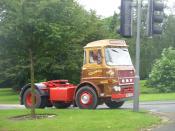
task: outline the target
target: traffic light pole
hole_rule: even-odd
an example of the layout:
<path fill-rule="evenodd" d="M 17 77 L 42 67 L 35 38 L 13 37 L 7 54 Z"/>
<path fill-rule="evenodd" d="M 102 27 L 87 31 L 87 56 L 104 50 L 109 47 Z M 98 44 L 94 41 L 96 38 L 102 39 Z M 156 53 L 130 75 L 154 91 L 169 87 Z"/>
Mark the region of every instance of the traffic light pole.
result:
<path fill-rule="evenodd" d="M 134 88 L 134 100 L 133 107 L 133 111 L 138 112 L 139 110 L 139 100 L 140 84 L 139 85 L 140 78 L 139 74 L 140 66 L 140 34 L 141 18 L 141 0 L 137 0 L 137 31 L 136 46 L 136 61 L 135 65 L 136 71 L 135 79 Z"/>
<path fill-rule="evenodd" d="M 148 37 L 152 37 L 153 33 L 152 35 L 152 17 L 151 19 L 152 13 L 153 12 L 152 9 L 153 4 L 152 6 L 153 1 L 152 0 L 148 0 L 148 4 L 147 17 L 147 23 L 146 21 L 147 25 L 147 33 Z"/>

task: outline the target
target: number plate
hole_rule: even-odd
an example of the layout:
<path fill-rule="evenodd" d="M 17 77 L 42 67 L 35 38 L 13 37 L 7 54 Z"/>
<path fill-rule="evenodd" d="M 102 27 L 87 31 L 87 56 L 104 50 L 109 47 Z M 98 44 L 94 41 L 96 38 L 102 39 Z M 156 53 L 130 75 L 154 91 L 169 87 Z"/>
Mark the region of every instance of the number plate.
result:
<path fill-rule="evenodd" d="M 126 93 L 126 97 L 132 97 L 133 95 L 133 93 Z"/>

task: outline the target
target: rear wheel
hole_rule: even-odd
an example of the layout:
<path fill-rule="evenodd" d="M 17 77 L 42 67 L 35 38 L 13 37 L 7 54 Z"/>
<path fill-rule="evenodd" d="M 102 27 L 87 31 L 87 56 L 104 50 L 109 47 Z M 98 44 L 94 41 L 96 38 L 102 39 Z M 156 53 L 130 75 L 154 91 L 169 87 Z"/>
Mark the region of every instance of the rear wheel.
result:
<path fill-rule="evenodd" d="M 47 101 L 46 107 L 52 107 L 53 105 L 51 102 Z"/>
<path fill-rule="evenodd" d="M 65 109 L 63 108 L 68 108 L 72 103 L 59 102 L 54 102 L 53 104 L 56 108 Z"/>
<path fill-rule="evenodd" d="M 77 91 L 75 101 L 76 99 L 76 105 L 81 109 L 95 109 L 97 107 L 98 103 L 98 99 L 97 94 L 94 90 L 94 89 L 88 86 L 84 86 L 82 87 Z"/>
<path fill-rule="evenodd" d="M 124 101 L 119 102 L 108 100 L 106 101 L 105 102 L 105 103 L 108 107 L 113 109 L 118 108 L 120 108 L 124 103 Z"/>
<path fill-rule="evenodd" d="M 41 96 L 39 91 L 35 89 L 35 102 L 34 107 L 37 108 L 44 108 L 46 105 L 47 102 L 46 99 L 47 101 L 46 97 L 42 96 Z M 23 98 L 23 102 L 26 108 L 31 108 L 32 106 L 32 97 L 31 88 L 28 88 L 24 93 Z"/>

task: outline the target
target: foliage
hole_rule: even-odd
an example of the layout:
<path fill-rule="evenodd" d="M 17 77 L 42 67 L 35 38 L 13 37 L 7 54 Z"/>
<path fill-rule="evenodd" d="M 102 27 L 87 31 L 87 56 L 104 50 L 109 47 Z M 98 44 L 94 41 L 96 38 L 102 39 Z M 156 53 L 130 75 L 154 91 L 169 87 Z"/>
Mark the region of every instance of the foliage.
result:
<path fill-rule="evenodd" d="M 111 36 L 110 37 L 112 38 L 116 38 L 120 39 L 120 35 L 117 33 L 120 27 L 119 14 L 118 15 L 115 11 L 113 15 L 113 16 L 106 18 L 102 20 L 104 24 L 106 29 L 109 30 Z"/>
<path fill-rule="evenodd" d="M 101 39 L 110 38 L 125 39 L 115 32 L 119 27 L 120 20 L 119 19 L 119 14 L 115 13 L 113 16 L 103 19 L 97 16 L 94 11 L 88 12 L 74 0 L 1 0 L 0 3 L 0 72 L 0 83 L 4 84 L 9 83 L 13 85 L 13 87 L 20 88 L 25 84 L 29 82 L 29 70 L 28 49 L 32 47 L 33 51 L 35 68 L 35 74 L 36 78 L 35 81 L 42 81 L 54 79 L 67 79 L 74 83 L 79 83 L 83 54 L 83 46 L 89 42 Z M 160 58 L 160 55 L 163 49 L 170 46 L 174 47 L 175 39 L 175 16 L 169 15 L 164 22 L 164 33 L 160 36 L 155 36 L 151 39 L 146 37 L 145 30 L 145 26 L 142 22 L 141 39 L 141 50 L 140 75 L 141 79 L 147 79 L 155 59 Z M 133 28 L 133 38 L 125 38 L 128 44 L 133 63 L 135 65 L 135 52 L 136 18 L 134 15 Z M 143 13 L 146 14 L 145 9 Z"/>
<path fill-rule="evenodd" d="M 32 47 L 35 63 L 35 72 L 36 80 L 34 81 L 39 81 L 55 79 L 68 79 L 74 83 L 78 83 L 80 78 L 80 72 L 82 63 L 83 51 L 83 46 L 89 42 L 95 40 L 107 38 L 109 34 L 107 29 L 104 26 L 101 20 L 96 15 L 93 11 L 89 12 L 86 11 L 73 0 L 50 0 L 52 1 L 42 0 L 37 1 L 35 0 L 22 0 L 24 1 L 18 0 L 14 1 L 8 0 L 1 0 L 0 7 L 1 11 L 0 32 L 0 57 L 2 61 L 0 63 L 0 79 L 4 81 L 11 80 L 16 88 L 21 88 L 24 84 L 29 82 L 29 71 L 28 49 Z"/>
<path fill-rule="evenodd" d="M 142 78 L 148 78 L 148 76 L 150 72 L 152 69 L 155 59 L 157 59 L 161 57 L 161 55 L 160 55 L 164 48 L 167 48 L 171 46 L 171 47 L 175 47 L 175 27 L 173 23 L 175 22 L 175 16 L 171 15 L 169 15 L 164 21 L 164 30 L 162 35 L 154 36 L 151 40 L 150 38 L 146 38 L 142 39 L 141 56 L 141 70 Z"/>
<path fill-rule="evenodd" d="M 161 53 L 161 58 L 156 60 L 156 61 L 153 66 L 152 70 L 149 76 L 148 83 L 150 85 L 155 88 L 156 88 L 161 92 L 170 92 L 175 91 L 175 56 L 175 49 L 171 47 L 168 48 L 163 50 L 162 55 Z"/>

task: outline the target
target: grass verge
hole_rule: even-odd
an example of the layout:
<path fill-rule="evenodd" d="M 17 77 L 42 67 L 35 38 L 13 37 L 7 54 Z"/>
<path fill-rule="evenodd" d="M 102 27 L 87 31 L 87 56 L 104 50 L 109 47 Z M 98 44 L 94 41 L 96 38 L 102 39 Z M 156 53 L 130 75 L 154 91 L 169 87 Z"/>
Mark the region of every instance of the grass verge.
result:
<path fill-rule="evenodd" d="M 18 94 L 15 92 L 10 88 L 3 88 L 1 89 L 0 87 L 0 104 L 19 104 L 19 94 Z"/>
<path fill-rule="evenodd" d="M 175 100 L 175 93 L 160 93 L 158 94 L 141 94 L 140 96 L 140 100 L 143 101 L 162 101 L 171 100 Z"/>
<path fill-rule="evenodd" d="M 171 100 L 175 100 L 175 93 L 158 93 L 158 90 L 155 88 L 148 87 L 146 84 L 146 80 L 141 80 L 140 83 L 140 92 L 141 90 L 140 99 L 142 101 L 160 101 Z"/>
<path fill-rule="evenodd" d="M 154 94 L 159 92 L 156 88 L 152 88 L 146 85 L 146 80 L 140 80 L 140 90 L 141 94 Z"/>
<path fill-rule="evenodd" d="M 56 114 L 56 117 L 52 118 L 34 120 L 16 121 L 9 119 L 11 117 L 19 115 L 23 115 L 27 114 L 31 111 L 29 110 L 0 110 L 0 130 L 4 131 L 8 130 L 21 131 L 19 130 L 32 131 L 46 131 L 50 130 L 55 131 L 80 131 L 78 130 L 87 131 L 98 131 L 96 130 L 105 131 L 131 131 L 140 130 L 141 128 L 145 128 L 154 124 L 158 124 L 160 122 L 160 118 L 154 116 L 145 112 L 140 112 L 138 113 L 127 110 L 112 110 L 108 109 L 104 110 L 82 110 L 76 109 L 78 110 L 68 109 L 63 110 L 53 109 L 46 109 L 44 110 L 37 110 L 35 111 L 39 114 Z"/>

